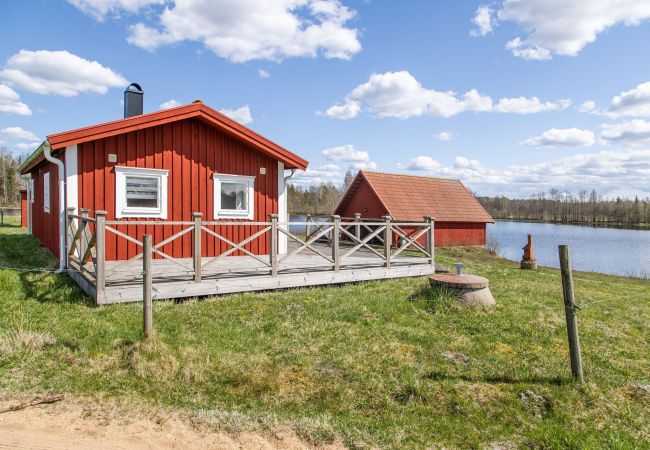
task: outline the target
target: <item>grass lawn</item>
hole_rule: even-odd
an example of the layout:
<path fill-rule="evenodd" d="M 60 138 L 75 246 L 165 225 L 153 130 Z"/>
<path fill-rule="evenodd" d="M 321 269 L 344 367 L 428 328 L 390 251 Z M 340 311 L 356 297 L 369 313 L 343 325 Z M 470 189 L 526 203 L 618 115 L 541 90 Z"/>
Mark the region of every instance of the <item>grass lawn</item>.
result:
<path fill-rule="evenodd" d="M 578 315 L 587 383 L 581 387 L 571 382 L 560 279 L 558 270 L 522 271 L 514 264 L 477 249 L 439 250 L 440 263 L 464 262 L 469 272 L 489 277 L 498 306 L 490 310 L 461 307 L 446 294 L 431 292 L 424 277 L 279 292 L 230 295 L 209 300 L 155 303 L 154 311 L 155 340 L 142 342 L 141 304 L 94 307 L 66 275 L 0 269 L 0 394 L 6 397 L 62 392 L 81 398 L 132 402 L 176 411 L 211 427 L 229 430 L 272 430 L 276 425 L 288 426 L 314 445 L 340 439 L 345 445 L 390 448 L 481 448 L 485 446 L 551 448 L 649 448 L 650 435 L 650 281 L 575 272 L 577 300 L 583 306 Z M 18 227 L 0 228 L 0 266 L 27 268 L 57 266 L 53 257 Z"/>

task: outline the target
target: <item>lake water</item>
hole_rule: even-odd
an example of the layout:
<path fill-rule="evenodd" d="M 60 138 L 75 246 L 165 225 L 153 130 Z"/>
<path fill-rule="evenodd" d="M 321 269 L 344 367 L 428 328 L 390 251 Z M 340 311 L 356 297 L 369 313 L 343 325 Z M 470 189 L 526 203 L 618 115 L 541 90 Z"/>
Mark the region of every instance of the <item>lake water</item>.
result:
<path fill-rule="evenodd" d="M 500 254 L 510 260 L 520 261 L 523 253 L 522 247 L 527 243 L 527 234 L 533 234 L 536 259 L 539 264 L 559 268 L 558 245 L 563 244 L 569 245 L 572 267 L 577 270 L 631 276 L 650 275 L 650 231 L 553 224 L 522 222 L 498 221 L 488 225 L 488 236 L 493 236 L 499 244 Z"/>

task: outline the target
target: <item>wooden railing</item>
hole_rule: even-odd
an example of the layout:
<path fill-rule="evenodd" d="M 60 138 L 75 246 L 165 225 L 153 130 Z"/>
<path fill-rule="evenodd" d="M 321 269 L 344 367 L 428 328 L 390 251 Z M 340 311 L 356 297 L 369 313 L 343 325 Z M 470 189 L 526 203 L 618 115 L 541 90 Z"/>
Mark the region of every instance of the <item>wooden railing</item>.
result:
<path fill-rule="evenodd" d="M 353 218 L 342 218 L 334 214 L 327 222 L 312 222 L 308 216 L 307 221 L 295 222 L 279 222 L 277 214 L 270 214 L 270 222 L 230 221 L 204 221 L 200 212 L 192 213 L 192 221 L 143 220 L 106 220 L 106 211 L 94 211 L 95 218 L 90 218 L 88 209 L 80 209 L 80 215 L 74 214 L 74 209 L 68 208 L 67 249 L 69 268 L 81 273 L 93 282 L 98 293 L 106 287 L 106 278 L 130 263 L 143 257 L 142 249 L 129 258 L 111 266 L 110 270 L 106 270 L 106 234 L 110 233 L 143 249 L 144 242 L 118 229 L 118 226 L 174 227 L 182 229 L 150 246 L 152 253 L 179 266 L 183 272 L 192 275 L 195 282 L 201 282 L 203 274 L 211 265 L 235 253 L 246 255 L 268 268 L 270 275 L 275 277 L 295 256 L 307 251 L 316 255 L 336 272 L 356 253 L 363 250 L 370 256 L 376 257 L 386 268 L 390 268 L 393 261 L 406 251 L 415 252 L 425 257 L 427 264 L 435 265 L 434 236 L 434 219 L 425 217 L 423 222 L 393 222 L 390 216 L 385 216 L 381 219 L 362 220 L 358 214 Z M 163 247 L 189 233 L 193 233 L 191 266 L 182 258 L 177 258 L 163 251 Z M 224 243 L 228 248 L 216 256 L 205 260 L 202 254 L 202 238 L 204 234 Z M 228 233 L 218 233 L 217 228 L 243 226 L 260 228 L 238 242 L 227 237 Z M 260 255 L 250 250 L 245 246 L 266 235 L 269 241 L 268 254 Z M 281 234 L 296 245 L 286 253 L 280 254 L 278 243 Z M 304 237 L 288 230 L 305 227 Z M 425 245 L 417 242 L 425 236 Z M 325 242 L 328 246 L 323 248 L 320 242 Z"/>

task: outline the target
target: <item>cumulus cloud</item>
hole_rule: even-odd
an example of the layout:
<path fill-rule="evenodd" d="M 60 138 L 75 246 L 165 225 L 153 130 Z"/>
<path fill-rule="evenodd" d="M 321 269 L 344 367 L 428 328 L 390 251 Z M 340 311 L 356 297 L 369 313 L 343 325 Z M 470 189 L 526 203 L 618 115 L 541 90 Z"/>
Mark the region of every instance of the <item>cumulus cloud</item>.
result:
<path fill-rule="evenodd" d="M 171 99 L 159 105 L 160 110 L 173 108 L 181 105 L 178 101 L 174 99 Z"/>
<path fill-rule="evenodd" d="M 40 94 L 50 94 L 70 97 L 83 93 L 90 93 L 105 94 L 111 87 L 125 87 L 128 83 L 124 77 L 96 61 L 90 61 L 66 51 L 55 51 L 41 50 L 37 51 L 21 50 L 8 59 L 4 69 L 0 71 L 0 76 L 5 82 L 13 87 Z"/>
<path fill-rule="evenodd" d="M 69 3 L 81 11 L 99 21 L 104 21 L 108 15 L 113 15 L 118 16 L 123 12 L 134 14 L 146 7 L 152 5 L 160 5 L 165 3 L 165 0 L 68 0 Z"/>
<path fill-rule="evenodd" d="M 450 141 L 454 139 L 456 135 L 456 134 L 450 131 L 443 131 L 434 135 L 435 138 L 442 141 Z"/>
<path fill-rule="evenodd" d="M 650 122 L 640 119 L 636 119 L 628 122 L 613 124 L 605 124 L 601 125 L 600 139 L 603 144 L 619 144 L 631 146 L 637 146 L 650 144 Z"/>
<path fill-rule="evenodd" d="M 477 27 L 477 29 L 471 30 L 469 35 L 476 37 L 485 36 L 493 31 L 494 23 L 494 10 L 486 5 L 482 5 L 478 7 L 478 8 L 472 21 Z"/>
<path fill-rule="evenodd" d="M 309 167 L 303 172 L 298 172 L 291 182 L 300 185 L 308 185 L 326 183 L 341 184 L 343 173 L 341 168 L 338 165 L 329 163 L 319 166 Z"/>
<path fill-rule="evenodd" d="M 541 135 L 527 139 L 519 143 L 521 145 L 535 147 L 589 147 L 594 145 L 595 141 L 594 133 L 592 131 L 575 128 L 559 129 L 553 128 L 542 133 Z"/>
<path fill-rule="evenodd" d="M 501 98 L 494 108 L 494 111 L 502 113 L 508 113 L 527 114 L 551 111 L 562 110 L 567 108 L 571 105 L 571 101 L 567 99 L 563 99 L 555 102 L 542 102 L 539 98 L 535 97 L 525 98 L 527 97 L 517 97 L 513 98 Z"/>
<path fill-rule="evenodd" d="M 367 151 L 357 150 L 353 145 L 349 144 L 347 145 L 339 146 L 322 150 L 322 154 L 327 160 L 347 163 L 348 168 L 356 170 L 376 170 L 377 166 L 375 162 L 371 161 Z"/>
<path fill-rule="evenodd" d="M 603 113 L 613 118 L 628 116 L 635 116 L 639 117 L 646 116 L 650 116 L 650 81 L 639 84 L 634 88 L 623 92 L 612 99 L 610 104 Z"/>
<path fill-rule="evenodd" d="M 595 41 L 600 33 L 616 25 L 633 26 L 650 19 L 650 2 L 645 0 L 502 0 L 500 6 L 494 14 L 490 14 L 489 27 L 477 24 L 478 12 L 473 21 L 480 27 L 475 35 L 487 35 L 493 28 L 496 22 L 512 22 L 519 26 L 523 33 L 507 43 L 506 48 L 512 52 L 514 56 L 526 59 L 541 60 L 550 60 L 553 54 L 571 56 L 576 56 L 587 45 Z M 481 23 L 485 24 L 487 12 L 483 14 Z M 481 30 L 491 30 L 482 34 Z"/>
<path fill-rule="evenodd" d="M 357 13 L 337 0 L 242 0 L 235 2 L 228 0 L 172 0 L 160 13 L 155 26 L 139 22 L 129 27 L 128 42 L 151 52 L 162 46 L 189 41 L 199 42 L 218 56 L 237 63 L 255 60 L 272 60 L 277 61 L 293 57 L 314 57 L 321 55 L 326 58 L 349 59 L 361 50 L 357 29 L 347 25 Z"/>
<path fill-rule="evenodd" d="M 258 72 L 258 76 L 261 78 L 268 78 L 270 77 L 270 73 L 267 70 L 261 69 Z"/>
<path fill-rule="evenodd" d="M 582 153 L 552 161 L 530 165 L 512 165 L 501 168 L 490 167 L 476 160 L 460 156 L 450 165 L 445 165 L 428 156 L 420 156 L 413 159 L 411 163 L 401 168 L 411 171 L 425 172 L 427 175 L 461 179 L 473 190 L 485 195 L 503 195 L 515 197 L 525 197 L 532 194 L 558 187 L 573 191 L 597 189 L 607 197 L 612 193 L 624 191 L 637 193 L 642 197 L 650 196 L 650 150 L 629 150 L 625 151 L 605 151 L 593 153 Z M 416 159 L 421 162 L 426 161 L 425 165 L 415 163 Z"/>
<path fill-rule="evenodd" d="M 37 148 L 40 144 L 39 142 L 24 143 L 23 141 L 23 143 L 19 143 L 14 145 L 15 148 L 21 150 L 25 150 L 32 151 Z"/>
<path fill-rule="evenodd" d="M 589 100 L 583 102 L 578 109 L 580 113 L 581 112 L 584 113 L 593 112 L 597 110 L 597 106 L 595 102 L 596 101 Z"/>
<path fill-rule="evenodd" d="M 571 104 L 570 100 L 561 100 L 554 102 L 543 102 L 537 97 L 502 98 L 495 106 L 491 97 L 480 93 L 475 89 L 471 89 L 461 96 L 451 91 L 439 91 L 423 87 L 421 83 L 407 71 L 399 71 L 371 75 L 368 81 L 355 87 L 345 98 L 343 102 L 332 106 L 325 111 L 326 116 L 339 119 L 352 119 L 364 110 L 378 117 L 389 117 L 403 119 L 428 115 L 443 117 L 450 117 L 466 111 L 483 112 L 494 112 L 525 114 L 565 109 Z"/>
<path fill-rule="evenodd" d="M 20 127 L 8 127 L 0 130 L 0 135 L 10 139 L 16 140 L 36 142 L 41 140 L 33 133 Z"/>
<path fill-rule="evenodd" d="M 250 109 L 248 105 L 246 105 L 239 108 L 233 109 L 223 109 L 218 111 L 221 113 L 240 123 L 245 125 L 253 122 L 253 118 Z"/>
<path fill-rule="evenodd" d="M 20 101 L 20 97 L 19 94 L 8 86 L 0 83 L 0 112 L 26 116 L 32 115 L 32 112 L 28 105 Z"/>

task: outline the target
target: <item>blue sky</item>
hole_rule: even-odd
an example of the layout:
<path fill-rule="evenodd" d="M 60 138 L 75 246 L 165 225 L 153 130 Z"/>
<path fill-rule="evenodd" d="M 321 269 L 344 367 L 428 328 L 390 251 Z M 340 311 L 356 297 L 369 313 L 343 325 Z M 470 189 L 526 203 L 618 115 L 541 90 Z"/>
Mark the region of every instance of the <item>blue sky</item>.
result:
<path fill-rule="evenodd" d="M 16 153 L 26 153 L 49 134 L 122 117 L 122 91 L 128 82 L 140 82 L 145 92 L 145 112 L 155 111 L 171 100 L 184 104 L 198 98 L 311 161 L 309 170 L 296 178 L 297 183 L 340 182 L 346 170 L 359 168 L 458 178 L 480 194 L 522 196 L 553 188 L 572 191 L 595 188 L 606 196 L 650 196 L 650 58 L 646 57 L 650 33 L 650 3 L 646 0 L 548 0 L 364 2 L 324 0 L 61 0 L 4 1 L 0 6 L 0 142 Z"/>

